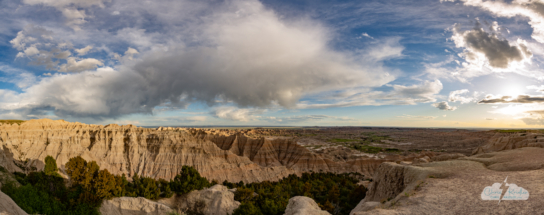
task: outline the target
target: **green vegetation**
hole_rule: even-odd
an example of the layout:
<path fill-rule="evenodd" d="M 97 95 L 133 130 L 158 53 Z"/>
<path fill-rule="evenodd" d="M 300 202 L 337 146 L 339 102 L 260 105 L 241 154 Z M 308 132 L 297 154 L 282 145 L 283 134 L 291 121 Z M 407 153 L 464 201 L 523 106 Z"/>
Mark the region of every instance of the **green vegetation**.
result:
<path fill-rule="evenodd" d="M 497 132 L 502 133 L 525 133 L 529 130 L 519 129 L 509 129 L 507 130 L 496 130 Z"/>
<path fill-rule="evenodd" d="M 111 174 L 107 169 L 100 169 L 96 162 L 88 162 L 80 157 L 71 158 L 65 165 L 67 174 L 71 180 L 71 186 L 66 186 L 66 181 L 59 174 L 55 159 L 48 155 L 44 171 L 31 172 L 27 175 L 16 171 L 13 175 L 20 185 L 13 181 L 4 184 L 1 190 L 10 197 L 25 211 L 30 214 L 56 214 L 67 215 L 72 214 L 95 215 L 99 214 L 98 209 L 103 200 L 124 196 L 135 197 L 139 196 L 154 200 L 171 197 L 175 193 L 183 195 L 192 191 L 206 188 L 216 183 L 211 183 L 199 174 L 193 167 L 183 166 L 181 171 L 173 180 L 167 181 L 162 179 L 156 180 L 134 174 L 132 182 L 128 181 L 124 174 L 120 176 Z M 277 182 L 265 182 L 247 184 L 223 182 L 223 185 L 238 189 L 235 193 L 235 199 L 243 204 L 232 214 L 280 215 L 284 213 L 290 198 L 296 196 L 306 196 L 315 200 L 321 208 L 335 215 L 340 214 L 347 214 L 364 198 L 367 191 L 365 187 L 357 184 L 359 174 L 305 173 L 301 176 L 291 175 Z M 184 212 L 191 214 L 202 214 L 202 209 L 206 206 L 203 201 Z M 3 167 L 0 171 L 6 171 Z"/>
<path fill-rule="evenodd" d="M 347 139 L 343 139 L 338 138 L 330 140 L 332 142 L 339 143 L 352 142 L 357 140 Z"/>
<path fill-rule="evenodd" d="M 380 141 L 385 140 L 390 140 L 392 139 L 388 136 L 390 135 L 381 135 L 377 134 L 374 132 L 364 132 L 360 134 L 367 136 L 362 138 L 362 139 L 364 143 L 383 143 Z"/>
<path fill-rule="evenodd" d="M 185 194 L 193 190 L 206 188 L 211 185 L 206 178 L 201 177 L 197 170 L 192 167 L 184 166 L 175 179 L 170 181 L 141 177 L 135 174 L 132 183 L 128 181 L 124 174 L 120 176 L 111 174 L 107 169 L 101 170 L 95 161 L 88 162 L 79 156 L 72 158 L 65 164 L 66 172 L 71 179 L 71 186 L 67 187 L 65 181 L 59 174 L 55 159 L 49 156 L 45 159 L 46 165 L 43 171 L 26 174 L 15 172 L 14 176 L 21 186 L 17 186 L 13 181 L 6 183 L 1 190 L 10 197 L 25 211 L 30 214 L 99 214 L 98 208 L 104 199 L 110 199 L 114 197 L 128 196 L 135 197 L 139 196 L 154 200 L 163 197 L 171 197 L 174 193 Z"/>
<path fill-rule="evenodd" d="M 61 177 L 59 173 L 58 172 L 58 168 L 56 162 L 56 161 L 53 157 L 49 156 L 48 155 L 45 159 L 45 165 L 44 172 L 46 175 L 50 175 L 54 176 Z"/>
<path fill-rule="evenodd" d="M 266 181 L 258 183 L 253 183 L 245 185 L 241 182 L 235 184 L 224 181 L 222 184 L 230 188 L 237 188 L 234 199 L 243 203 L 238 209 L 234 211 L 233 215 L 239 215 L 243 214 L 252 215 L 279 215 L 284 214 L 287 205 L 290 198 L 296 196 L 306 196 L 314 199 L 323 210 L 327 210 L 332 214 L 348 214 L 365 196 L 367 190 L 364 186 L 356 184 L 359 180 L 351 176 L 360 175 L 359 173 L 351 174 L 315 173 L 304 173 L 301 178 L 295 175 L 291 175 L 277 182 L 270 182 Z"/>
<path fill-rule="evenodd" d="M 22 120 L 0 120 L 0 123 L 5 124 L 16 124 L 20 125 L 22 123 L 26 121 Z"/>
<path fill-rule="evenodd" d="M 383 148 L 379 147 L 372 146 L 368 145 L 358 144 L 355 144 L 351 145 L 353 149 L 358 150 L 362 152 L 374 154 L 381 152 Z"/>

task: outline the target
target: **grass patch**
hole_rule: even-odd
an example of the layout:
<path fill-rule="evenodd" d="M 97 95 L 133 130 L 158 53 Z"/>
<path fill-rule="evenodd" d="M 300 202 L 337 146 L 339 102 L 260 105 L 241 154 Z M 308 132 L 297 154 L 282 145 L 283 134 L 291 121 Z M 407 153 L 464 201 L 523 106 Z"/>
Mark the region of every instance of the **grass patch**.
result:
<path fill-rule="evenodd" d="M 337 138 L 336 139 L 332 139 L 330 140 L 331 142 L 340 143 L 351 142 L 356 140 L 349 139 L 345 139 Z"/>
<path fill-rule="evenodd" d="M 529 130 L 519 129 L 509 129 L 507 130 L 496 130 L 497 132 L 502 133 L 525 133 Z"/>
<path fill-rule="evenodd" d="M 375 154 L 381 152 L 383 148 L 379 147 L 372 146 L 366 145 L 356 144 L 358 145 L 353 145 L 352 148 L 359 151 L 367 153 Z"/>
<path fill-rule="evenodd" d="M 0 120 L 0 123 L 5 124 L 16 124 L 20 125 L 22 123 L 26 121 L 22 120 Z"/>

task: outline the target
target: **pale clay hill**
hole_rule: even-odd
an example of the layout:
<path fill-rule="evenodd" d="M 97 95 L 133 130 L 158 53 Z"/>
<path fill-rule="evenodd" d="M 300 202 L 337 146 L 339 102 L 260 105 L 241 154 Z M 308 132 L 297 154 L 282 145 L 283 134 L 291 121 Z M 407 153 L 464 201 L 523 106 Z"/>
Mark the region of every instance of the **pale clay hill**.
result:
<path fill-rule="evenodd" d="M 237 182 L 275 181 L 292 174 L 298 174 L 309 171 L 342 173 L 357 172 L 370 177 L 381 162 L 388 161 L 403 160 L 410 161 L 416 158 L 433 157 L 436 153 L 428 152 L 406 156 L 389 156 L 383 159 L 365 158 L 343 162 L 335 162 L 313 153 L 289 139 L 248 138 L 241 134 L 226 136 L 218 134 L 209 134 L 200 130 L 172 129 L 156 129 L 142 128 L 130 125 L 121 126 L 113 124 L 107 126 L 68 122 L 61 120 L 39 119 L 41 120 L 30 120 L 21 124 L 0 124 L 0 164 L 10 171 L 23 171 L 35 167 L 39 170 L 43 169 L 45 156 L 52 155 L 62 171 L 66 162 L 73 157 L 79 156 L 90 161 L 96 161 L 101 168 L 107 169 L 114 174 L 125 174 L 130 177 L 137 173 L 138 175 L 156 178 L 171 179 L 180 171 L 183 165 L 193 166 L 205 177 L 211 180 Z"/>

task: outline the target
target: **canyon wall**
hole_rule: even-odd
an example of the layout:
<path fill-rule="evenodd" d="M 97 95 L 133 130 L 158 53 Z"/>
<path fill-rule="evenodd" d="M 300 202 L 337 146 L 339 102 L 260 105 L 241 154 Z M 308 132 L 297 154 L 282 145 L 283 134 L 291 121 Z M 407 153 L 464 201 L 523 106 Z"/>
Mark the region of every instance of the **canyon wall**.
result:
<path fill-rule="evenodd" d="M 159 131 L 155 129 L 141 128 L 130 125 L 125 126 L 113 125 L 90 125 L 79 123 L 71 123 L 60 120 L 41 119 L 28 121 L 19 125 L 0 125 L 0 164 L 10 171 L 21 171 L 30 170 L 33 166 L 39 170 L 43 169 L 45 157 L 49 155 L 55 158 L 60 169 L 64 170 L 64 164 L 72 157 L 80 156 L 89 161 L 96 161 L 101 168 L 105 168 L 114 174 L 124 174 L 131 176 L 137 173 L 141 176 L 157 178 L 171 179 L 186 165 L 195 167 L 204 177 L 221 182 L 225 180 L 234 182 L 243 181 L 247 182 L 269 180 L 276 180 L 296 172 L 283 166 L 263 167 L 246 158 L 221 149 L 210 141 L 196 138 L 192 135 L 184 131 Z"/>
<path fill-rule="evenodd" d="M 434 153 L 423 153 L 406 157 L 398 155 L 384 157 L 379 159 L 363 157 L 342 162 L 332 161 L 312 152 L 297 144 L 295 140 L 288 138 L 249 138 L 240 133 L 228 135 L 204 131 L 199 129 L 167 128 L 152 129 L 126 125 L 91 125 L 80 123 L 72 123 L 61 120 L 39 119 L 41 120 L 30 120 L 21 124 L 0 124 L 0 165 L 11 171 L 29 171 L 35 168 L 39 170 L 43 169 L 45 157 L 49 155 L 55 158 L 62 172 L 64 165 L 72 157 L 80 156 L 89 161 L 96 161 L 101 168 L 105 168 L 114 174 L 126 174 L 129 178 L 136 173 L 141 176 L 167 179 L 172 179 L 184 165 L 193 166 L 205 177 L 211 180 L 237 182 L 275 181 L 292 174 L 299 174 L 303 172 L 328 172 L 341 173 L 358 172 L 366 176 L 371 176 L 380 164 L 386 161 L 411 160 L 415 157 L 433 157 Z"/>

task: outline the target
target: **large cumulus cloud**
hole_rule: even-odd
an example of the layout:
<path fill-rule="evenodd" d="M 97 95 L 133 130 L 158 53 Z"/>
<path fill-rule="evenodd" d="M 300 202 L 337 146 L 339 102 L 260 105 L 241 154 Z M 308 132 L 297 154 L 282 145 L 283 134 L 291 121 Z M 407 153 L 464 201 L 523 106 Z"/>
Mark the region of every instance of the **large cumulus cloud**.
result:
<path fill-rule="evenodd" d="M 204 102 L 210 105 L 221 103 L 232 103 L 240 107 L 264 107 L 277 106 L 293 108 L 304 95 L 356 87 L 365 88 L 380 87 L 396 78 L 382 64 L 383 60 L 400 55 L 402 49 L 397 40 L 386 40 L 367 51 L 349 52 L 336 51 L 330 47 L 331 32 L 317 22 L 306 19 L 291 21 L 279 18 L 273 11 L 266 9 L 259 1 L 232 1 L 223 8 L 194 23 L 183 23 L 190 31 L 180 32 L 180 40 L 162 38 L 163 43 L 152 43 L 158 40 L 145 40 L 148 48 L 140 52 L 134 51 L 117 65 L 93 70 L 92 67 L 103 65 L 101 61 L 79 60 L 67 57 L 67 65 L 58 69 L 80 73 L 60 74 L 42 78 L 36 84 L 24 89 L 22 93 L 9 92 L 10 97 L 5 100 L 10 105 L 3 105 L 1 109 L 24 111 L 28 113 L 52 111 L 59 116 L 92 117 L 114 117 L 135 113 L 152 113 L 155 107 L 162 106 L 181 108 L 192 102 Z M 422 91 L 414 86 L 392 85 L 396 93 L 389 96 L 415 95 L 413 102 L 433 101 L 433 94 L 442 89 L 441 82 L 424 82 L 431 89 Z M 188 40 L 189 36 L 199 40 Z M 138 58 L 132 59 L 137 52 Z M 141 36 L 137 41 L 144 41 Z M 138 31 L 143 35 L 146 31 Z"/>

